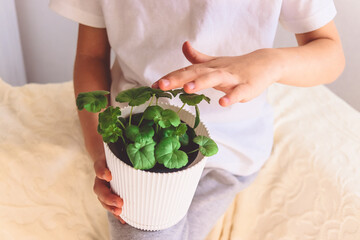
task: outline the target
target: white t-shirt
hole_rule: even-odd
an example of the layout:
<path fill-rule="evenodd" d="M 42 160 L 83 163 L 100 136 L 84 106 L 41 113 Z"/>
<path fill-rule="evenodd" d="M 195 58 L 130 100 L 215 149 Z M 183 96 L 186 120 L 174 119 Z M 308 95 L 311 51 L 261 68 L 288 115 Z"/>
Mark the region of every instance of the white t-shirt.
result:
<path fill-rule="evenodd" d="M 294 33 L 303 33 L 318 29 L 328 23 L 335 17 L 336 11 L 332 0 L 187 0 L 50 0 L 50 7 L 59 14 L 85 25 L 100 28 L 106 28 L 110 44 L 117 57 L 112 68 L 112 83 L 111 87 L 112 103 L 118 91 L 141 85 L 149 86 L 166 74 L 190 64 L 183 55 L 181 49 L 182 44 L 187 40 L 199 51 L 212 56 L 234 56 L 246 54 L 258 49 L 272 47 L 279 20 L 285 28 Z M 267 102 L 265 92 L 258 97 L 247 103 L 238 103 L 226 108 L 220 106 L 217 101 L 224 93 L 211 89 L 201 91 L 212 99 L 212 104 L 204 103 L 200 104 L 201 119 L 209 129 L 211 136 L 219 146 L 218 154 L 208 159 L 206 167 L 214 167 L 224 169 L 238 175 L 248 175 L 258 171 L 270 155 L 273 141 L 273 120 L 271 108 Z M 180 105 L 182 103 L 172 101 L 173 104 Z"/>

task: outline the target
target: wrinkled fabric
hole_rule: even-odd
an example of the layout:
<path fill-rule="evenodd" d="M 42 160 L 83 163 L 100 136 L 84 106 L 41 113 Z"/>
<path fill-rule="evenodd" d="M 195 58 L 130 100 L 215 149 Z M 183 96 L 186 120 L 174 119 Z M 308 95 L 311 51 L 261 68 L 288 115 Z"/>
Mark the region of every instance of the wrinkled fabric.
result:
<path fill-rule="evenodd" d="M 163 76 L 173 71 L 191 65 L 182 54 L 181 45 L 187 40 L 199 51 L 212 56 L 234 56 L 246 54 L 259 49 L 272 47 L 279 20 L 288 29 L 293 32 L 305 32 L 312 31 L 324 25 L 334 18 L 336 11 L 332 0 L 272 0 L 268 1 L 256 0 L 229 0 L 225 1 L 213 0 L 148 0 L 144 1 L 136 0 L 108 1 L 104 0 L 52 0 L 49 7 L 65 17 L 89 26 L 106 28 L 110 44 L 115 54 L 115 62 L 112 69 L 111 99 L 113 105 L 117 105 L 114 99 L 119 91 L 133 87 L 142 86 L 150 86 Z M 271 108 L 266 99 L 266 91 L 248 103 L 240 103 L 224 108 L 219 105 L 217 100 L 225 94 L 213 89 L 209 89 L 199 92 L 211 97 L 211 103 L 200 103 L 201 120 L 206 124 L 212 137 L 220 145 L 218 154 L 208 159 L 207 167 L 221 168 L 238 175 L 249 175 L 259 170 L 270 155 L 273 142 L 273 119 Z M 178 106 L 183 104 L 178 100 L 172 100 L 171 103 Z M 193 106 L 184 108 L 194 112 Z"/>

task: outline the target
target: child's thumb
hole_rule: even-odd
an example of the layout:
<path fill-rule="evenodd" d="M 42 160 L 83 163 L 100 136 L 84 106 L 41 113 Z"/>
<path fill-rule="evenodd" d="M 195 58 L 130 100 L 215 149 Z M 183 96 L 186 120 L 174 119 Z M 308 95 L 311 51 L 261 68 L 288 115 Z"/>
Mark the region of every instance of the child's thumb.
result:
<path fill-rule="evenodd" d="M 112 178 L 110 170 L 107 168 L 106 161 L 104 160 L 98 160 L 94 162 L 94 166 L 95 172 L 97 177 L 104 180 L 108 182 L 111 181 Z"/>
<path fill-rule="evenodd" d="M 187 60 L 193 64 L 203 63 L 214 59 L 214 57 L 209 56 L 198 51 L 194 49 L 188 41 L 187 41 L 183 43 L 182 49 L 183 53 Z"/>

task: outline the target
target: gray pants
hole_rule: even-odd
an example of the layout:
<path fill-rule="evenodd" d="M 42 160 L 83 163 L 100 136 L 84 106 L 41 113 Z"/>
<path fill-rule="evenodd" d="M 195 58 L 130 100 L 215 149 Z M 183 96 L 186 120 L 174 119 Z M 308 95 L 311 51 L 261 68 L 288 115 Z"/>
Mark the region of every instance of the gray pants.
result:
<path fill-rule="evenodd" d="M 123 225 L 110 212 L 108 215 L 111 240 L 203 240 L 212 229 L 219 219 L 226 211 L 238 193 L 252 183 L 257 176 L 258 172 L 246 177 L 233 175 L 225 170 L 212 168 L 205 168 L 203 172 L 198 186 L 188 212 L 180 222 L 170 228 L 159 231 L 144 231 L 134 228 L 127 224 Z"/>

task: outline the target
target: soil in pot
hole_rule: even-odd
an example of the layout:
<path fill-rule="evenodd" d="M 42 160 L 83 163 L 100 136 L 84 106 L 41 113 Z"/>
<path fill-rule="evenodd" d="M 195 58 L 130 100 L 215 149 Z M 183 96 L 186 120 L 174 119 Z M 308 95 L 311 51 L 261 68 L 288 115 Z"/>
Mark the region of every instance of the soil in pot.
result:
<path fill-rule="evenodd" d="M 127 155 L 125 146 L 120 138 L 117 142 L 113 143 L 108 143 L 109 148 L 113 152 L 115 156 L 128 165 L 132 167 L 134 167 L 133 166 L 130 160 Z M 196 158 L 198 154 L 199 151 L 195 151 L 195 152 L 188 154 L 188 162 L 184 167 L 177 169 L 169 169 L 164 166 L 164 165 L 157 163 L 155 165 L 152 169 L 146 170 L 142 170 L 144 171 L 160 173 L 168 173 L 173 172 L 180 171 L 187 168 Z M 187 146 L 183 146 L 178 150 L 182 150 L 186 153 L 190 152 L 196 149 L 198 149 L 198 145 L 197 144 L 192 142 L 192 140 L 195 136 L 195 134 L 192 128 L 188 125 L 187 126 L 188 128 L 187 133 L 189 136 L 190 140 L 188 145 Z M 132 117 L 132 124 L 136 124 L 140 121 L 141 115 L 142 114 L 134 114 Z M 146 124 L 147 119 L 146 121 L 145 119 L 142 124 Z"/>

